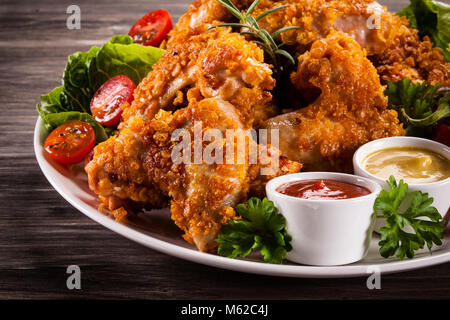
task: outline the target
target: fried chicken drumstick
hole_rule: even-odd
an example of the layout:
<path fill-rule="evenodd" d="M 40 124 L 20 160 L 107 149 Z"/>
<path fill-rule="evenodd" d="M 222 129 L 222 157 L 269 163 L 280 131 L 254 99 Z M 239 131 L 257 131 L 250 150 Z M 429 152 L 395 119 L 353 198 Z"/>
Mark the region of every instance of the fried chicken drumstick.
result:
<path fill-rule="evenodd" d="M 298 70 L 290 76 L 297 90 L 304 91 L 320 89 L 321 94 L 312 104 L 305 108 L 269 119 L 265 124 L 266 129 L 280 129 L 280 148 L 289 159 L 303 163 L 305 169 L 318 171 L 325 170 L 351 171 L 351 157 L 358 147 L 369 141 L 380 138 L 404 134 L 402 127 L 399 123 L 396 111 L 387 109 L 387 99 L 383 93 L 384 87 L 380 84 L 380 80 L 376 70 L 367 58 L 358 43 L 350 36 L 341 32 L 330 33 L 327 38 L 314 42 L 310 50 L 298 58 Z"/>

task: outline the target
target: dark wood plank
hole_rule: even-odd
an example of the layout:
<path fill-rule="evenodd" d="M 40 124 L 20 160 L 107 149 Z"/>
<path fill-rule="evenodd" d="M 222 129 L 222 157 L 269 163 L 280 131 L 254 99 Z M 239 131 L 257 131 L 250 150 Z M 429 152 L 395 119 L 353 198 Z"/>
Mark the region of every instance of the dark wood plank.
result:
<path fill-rule="evenodd" d="M 161 7 L 169 9 L 175 21 L 188 7 L 188 0 L 139 0 L 125 1 L 103 0 L 80 0 L 76 2 L 81 8 L 82 30 L 70 30 L 66 28 L 66 7 L 74 2 L 56 0 L 34 1 L 3 0 L 0 6 L 0 75 L 0 133 L 0 276 L 0 299 L 27 298 L 141 298 L 158 299 L 175 298 L 218 299 L 275 298 L 279 299 L 364 298 L 447 298 L 450 279 L 450 264 L 382 277 L 382 290 L 373 291 L 366 289 L 366 279 L 289 279 L 232 272 L 196 264 L 165 255 L 132 242 L 100 226 L 73 208 L 54 191 L 40 171 L 34 156 L 32 142 L 34 125 L 37 117 L 35 106 L 40 95 L 58 85 L 68 54 L 102 43 L 114 34 L 126 33 L 132 23 L 146 12 Z M 82 291 L 66 290 L 66 266 L 78 264 L 82 270 Z M 407 1 L 398 0 L 389 2 L 390 9 L 399 10 Z"/>

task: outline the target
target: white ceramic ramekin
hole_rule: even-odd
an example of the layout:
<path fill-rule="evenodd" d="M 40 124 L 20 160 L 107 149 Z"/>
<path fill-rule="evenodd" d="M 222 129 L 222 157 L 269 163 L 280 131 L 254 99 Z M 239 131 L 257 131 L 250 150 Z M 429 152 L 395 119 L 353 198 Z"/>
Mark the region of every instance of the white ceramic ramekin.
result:
<path fill-rule="evenodd" d="M 370 242 L 374 224 L 373 207 L 375 199 L 381 190 L 380 185 L 369 179 L 347 174 L 324 172 L 309 172 L 285 175 L 270 180 L 266 186 L 266 191 L 268 199 L 274 202 L 280 213 L 285 217 L 287 231 L 292 237 L 292 249 L 287 255 L 287 259 L 294 262 L 310 265 L 340 265 L 352 263 L 363 259 L 367 252 Z M 294 197 L 279 193 L 275 190 L 282 184 L 294 181 L 312 179 L 337 180 L 365 187 L 372 192 L 368 195 L 351 199 L 333 200 L 310 200 Z"/>
<path fill-rule="evenodd" d="M 392 137 L 375 140 L 367 143 L 360 147 L 355 153 L 353 157 L 354 174 L 371 179 L 381 185 L 384 189 L 389 190 L 387 183 L 382 179 L 366 171 L 364 167 L 364 163 L 366 156 L 375 151 L 386 148 L 407 146 L 424 148 L 440 154 L 450 159 L 450 148 L 440 143 L 426 139 L 414 137 Z M 433 204 L 442 216 L 448 215 L 450 203 L 450 178 L 427 184 L 408 184 L 408 195 L 403 204 L 400 210 L 404 210 L 410 199 L 413 192 L 419 190 L 428 194 L 434 199 Z M 374 230 L 378 232 L 380 227 L 385 223 L 385 219 L 377 219 Z M 396 181 L 400 181 L 400 177 L 396 177 Z"/>

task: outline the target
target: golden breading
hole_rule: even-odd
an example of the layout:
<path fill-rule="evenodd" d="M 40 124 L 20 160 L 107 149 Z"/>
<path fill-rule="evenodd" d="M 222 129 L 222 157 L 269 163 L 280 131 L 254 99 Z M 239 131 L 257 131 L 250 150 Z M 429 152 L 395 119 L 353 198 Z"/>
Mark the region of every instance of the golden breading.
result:
<path fill-rule="evenodd" d="M 292 26 L 298 26 L 302 29 L 287 31 L 281 34 L 278 40 L 293 45 L 293 49 L 298 55 L 308 50 L 313 42 L 326 37 L 330 32 L 341 31 L 349 34 L 361 45 L 375 65 L 384 83 L 389 80 L 396 81 L 407 78 L 417 81 L 426 81 L 433 84 L 437 82 L 445 86 L 450 85 L 450 63 L 445 60 L 440 48 L 432 48 L 432 44 L 426 36 L 421 42 L 417 34 L 417 30 L 409 28 L 409 23 L 407 19 L 388 12 L 387 7 L 379 5 L 375 0 L 283 0 L 279 1 L 267 0 L 261 0 L 252 15 L 256 17 L 267 10 L 283 5 L 288 7 L 268 15 L 259 21 L 260 26 L 271 33 L 280 28 Z M 190 7 L 187 13 L 181 17 L 180 21 L 171 33 L 169 39 L 171 45 L 184 42 L 193 35 L 205 33 L 210 26 L 222 22 L 237 22 L 235 18 L 221 5 L 215 0 L 196 0 Z M 246 10 L 252 1 L 248 0 L 233 1 L 239 9 Z"/>
<path fill-rule="evenodd" d="M 151 120 L 144 121 L 143 116 L 136 115 L 118 137 L 113 137 L 96 148 L 94 158 L 86 167 L 91 188 L 101 195 L 101 199 L 109 201 L 104 205 L 111 205 L 112 200 L 126 198 L 118 204 L 127 205 L 126 199 L 148 203 L 168 196 L 171 198 L 170 205 L 173 220 L 185 233 L 184 238 L 204 252 L 213 250 L 218 244 L 214 241 L 220 231 L 220 227 L 235 215 L 233 207 L 246 199 L 252 185 L 259 190 L 268 178 L 260 176 L 260 168 L 270 167 L 271 163 L 250 162 L 250 145 L 258 146 L 254 140 L 247 140 L 244 147 L 234 140 L 227 137 L 226 129 L 249 129 L 235 107 L 229 103 L 219 99 L 209 98 L 199 101 L 191 100 L 188 106 L 173 113 L 162 110 Z M 223 136 L 212 141 L 222 153 L 221 161 L 209 163 L 205 160 L 204 152 L 210 143 L 200 141 L 200 149 L 202 157 L 198 163 L 193 156 L 189 156 L 189 162 L 176 162 L 173 157 L 178 141 L 172 137 L 176 129 L 185 129 L 190 140 L 187 149 L 191 155 L 195 153 L 195 127 L 200 123 L 202 136 L 209 129 L 219 130 Z M 301 165 L 281 158 L 280 165 L 269 177 L 300 171 Z M 133 140 L 126 139 L 130 144 L 118 154 L 111 151 L 111 147 L 115 150 L 121 145 L 122 133 L 132 132 Z M 226 151 L 229 147 L 236 151 L 244 150 L 243 162 L 236 162 L 237 152 L 231 161 Z M 154 186 L 152 190 L 148 189 L 144 192 L 133 193 L 138 181 L 142 184 Z M 116 185 L 112 184 L 109 178 L 111 171 L 117 176 Z M 279 151 L 273 148 L 269 156 L 280 157 Z M 268 148 L 265 146 L 259 146 L 260 152 Z M 107 183 L 97 183 L 105 178 Z M 127 182 L 129 187 L 120 188 Z M 115 204 L 110 210 L 118 208 Z M 156 199 L 148 197 L 152 194 Z"/>
<path fill-rule="evenodd" d="M 420 41 L 417 30 L 406 27 L 409 23 L 404 19 L 405 24 L 399 28 L 395 39 L 391 45 L 378 55 L 372 58 L 373 61 L 383 82 L 391 81 L 395 82 L 407 78 L 416 82 L 425 81 L 431 84 L 438 82 L 443 86 L 450 86 L 450 62 L 446 62 L 441 48 L 433 48 L 432 41 L 427 37 Z"/>
<path fill-rule="evenodd" d="M 164 207 L 167 203 L 167 193 L 153 180 L 147 175 L 142 164 L 141 157 L 144 147 L 143 140 L 136 137 L 145 130 L 145 124 L 142 117 L 134 117 L 128 124 L 127 128 L 121 130 L 120 136 L 114 136 L 95 147 L 93 160 L 86 166 L 90 187 L 95 193 L 99 195 L 101 201 L 109 210 L 114 210 L 120 207 L 130 205 L 130 202 L 141 204 L 142 207 Z"/>
<path fill-rule="evenodd" d="M 251 163 L 250 158 L 251 143 L 262 152 L 266 150 L 266 146 L 259 146 L 252 140 L 245 141 L 244 149 L 235 139 L 229 139 L 227 130 L 249 129 L 241 120 L 231 104 L 212 98 L 199 101 L 191 101 L 188 107 L 175 112 L 167 124 L 174 129 L 183 128 L 188 130 L 192 138 L 189 150 L 195 152 L 194 132 L 196 123 L 201 123 L 203 135 L 210 129 L 219 130 L 222 134 L 222 138 L 215 138 L 213 142 L 222 152 L 221 160 L 210 164 L 204 159 L 196 164 L 193 157 L 191 163 L 186 163 L 177 166 L 177 172 L 165 176 L 170 177 L 169 188 L 169 194 L 172 200 L 170 204 L 173 220 L 185 233 L 184 237 L 188 242 L 193 243 L 202 251 L 209 251 L 215 249 L 217 245 L 215 241 L 222 225 L 235 216 L 233 207 L 246 200 L 251 186 L 257 187 L 262 185 L 256 181 L 263 181 L 266 177 L 260 175 L 260 168 L 269 166 L 272 164 Z M 300 171 L 301 165 L 284 159 L 271 175 L 272 177 L 283 174 Z M 154 167 L 152 154 L 149 161 L 146 156 L 145 166 L 149 175 L 153 176 Z M 244 153 L 241 163 L 237 160 L 239 149 Z M 209 142 L 202 142 L 203 152 L 207 150 Z M 227 151 L 230 147 L 236 152 L 231 158 Z M 274 149 L 271 156 L 280 157 L 279 151 Z"/>
<path fill-rule="evenodd" d="M 232 102 L 249 121 L 260 121 L 266 119 L 256 119 L 255 116 L 266 116 L 259 111 L 254 110 L 270 101 L 272 97 L 268 90 L 273 89 L 275 82 L 269 65 L 264 63 L 264 53 L 256 44 L 245 40 L 243 36 L 233 33 L 228 29 L 222 28 L 218 30 L 212 30 L 207 33 L 191 37 L 189 41 L 175 45 L 167 51 L 146 78 L 142 80 L 135 92 L 135 98 L 131 106 L 125 106 L 123 116 L 123 123 L 136 114 L 144 114 L 146 118 L 151 118 L 161 109 L 170 110 L 174 108 L 174 100 L 177 107 L 181 105 L 180 101 L 187 101 L 180 91 L 192 88 L 196 89 L 204 98 L 217 97 Z"/>
<path fill-rule="evenodd" d="M 359 146 L 369 141 L 388 136 L 403 135 L 404 132 L 395 111 L 386 109 L 388 99 L 383 95 L 384 88 L 380 83 L 376 70 L 367 58 L 357 42 L 348 35 L 340 32 L 330 33 L 326 39 L 318 40 L 311 45 L 311 50 L 300 56 L 298 60 L 298 69 L 290 78 L 299 91 L 307 91 L 317 87 L 322 93 L 312 104 L 305 108 L 270 119 L 266 123 L 267 128 L 280 128 L 280 149 L 289 159 L 301 162 L 307 170 L 336 170 L 351 171 L 351 156 Z"/>
<path fill-rule="evenodd" d="M 86 167 L 91 189 L 98 194 L 104 206 L 123 215 L 122 206 L 128 209 L 132 206 L 162 206 L 169 197 L 173 221 L 185 232 L 185 238 L 203 251 L 213 250 L 216 245 L 215 239 L 222 225 L 234 215 L 233 207 L 246 199 L 251 186 L 261 190 L 266 180 L 259 177 L 259 169 L 271 165 L 266 163 L 208 163 L 204 161 L 189 164 L 174 162 L 171 154 L 177 144 L 171 137 L 176 129 L 185 129 L 192 137 L 195 124 L 200 121 L 204 129 L 215 129 L 223 133 L 228 129 L 251 129 L 253 124 L 262 122 L 273 113 L 265 112 L 263 106 L 271 100 L 270 91 L 275 85 L 270 66 L 264 63 L 263 52 L 253 43 L 246 41 L 244 37 L 222 28 L 192 37 L 188 42 L 175 45 L 169 49 L 135 90 L 133 103 L 122 106 L 123 113 L 118 135 L 96 146 L 93 159 Z M 300 170 L 300 164 L 283 159 L 280 163 L 283 167 L 270 172 L 271 176 Z M 250 138 L 245 142 L 244 151 L 249 152 L 249 147 L 258 144 Z M 234 149 L 239 149 L 234 141 L 219 140 Z M 281 158 L 279 150 L 274 149 L 270 151 L 275 159 Z"/>
<path fill-rule="evenodd" d="M 266 0 L 261 2 L 253 14 L 254 18 L 267 10 L 283 5 L 288 6 L 265 17 L 260 21 L 260 25 L 271 33 L 280 28 L 294 26 L 300 27 L 300 29 L 287 31 L 281 34 L 280 40 L 295 45 L 297 53 L 302 53 L 309 48 L 313 41 L 326 37 L 331 31 L 341 31 L 349 34 L 370 54 L 379 53 L 391 42 L 395 33 L 395 26 L 401 23 L 399 18 L 388 12 L 386 7 L 380 5 L 372 0 L 288 0 L 274 2 Z"/>
<path fill-rule="evenodd" d="M 190 5 L 186 13 L 181 16 L 173 29 L 169 33 L 167 42 L 162 43 L 161 47 L 165 49 L 173 47 L 174 45 L 186 42 L 191 36 L 200 34 L 206 32 L 210 26 L 218 24 L 224 21 L 231 21 L 235 18 L 225 7 L 215 0 L 195 0 Z M 240 9 L 246 9 L 254 0 L 234 0 L 233 3 Z"/>
<path fill-rule="evenodd" d="M 253 15 L 256 16 L 269 9 L 281 5 L 288 5 L 288 7 L 264 18 L 260 22 L 262 26 L 272 32 L 279 28 L 291 26 L 300 26 L 301 30 L 292 30 L 281 34 L 280 41 L 296 44 L 296 53 L 302 53 L 309 48 L 312 42 L 325 37 L 332 31 L 341 31 L 349 34 L 359 43 L 376 66 L 377 70 L 383 81 L 397 81 L 406 78 L 418 81 L 425 81 L 432 84 L 438 82 L 442 85 L 446 86 L 450 84 L 450 63 L 446 62 L 440 48 L 433 48 L 428 36 L 421 41 L 417 35 L 418 31 L 409 27 L 409 21 L 404 17 L 400 17 L 387 11 L 387 8 L 371 0 L 318 0 L 314 1 L 304 0 L 285 0 L 280 2 L 264 1 L 259 5 Z"/>

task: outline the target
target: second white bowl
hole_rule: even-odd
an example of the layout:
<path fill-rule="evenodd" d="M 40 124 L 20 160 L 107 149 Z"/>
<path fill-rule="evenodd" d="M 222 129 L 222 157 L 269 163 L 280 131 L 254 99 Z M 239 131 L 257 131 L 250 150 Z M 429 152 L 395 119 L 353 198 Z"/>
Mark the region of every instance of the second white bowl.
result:
<path fill-rule="evenodd" d="M 382 179 L 368 172 L 364 167 L 364 161 L 369 154 L 375 151 L 391 147 L 418 147 L 430 150 L 442 155 L 450 159 L 450 148 L 440 143 L 426 139 L 414 137 L 392 137 L 375 140 L 367 143 L 360 147 L 355 153 L 353 157 L 353 165 L 355 174 L 372 180 L 380 184 L 384 189 L 389 190 L 387 183 Z M 412 192 L 419 190 L 425 193 L 428 193 L 430 197 L 433 197 L 433 205 L 443 217 L 449 214 L 450 198 L 450 178 L 427 184 L 408 184 L 408 195 L 400 209 L 405 210 L 405 204 L 409 204 Z M 374 230 L 378 232 L 380 227 L 385 223 L 385 219 L 377 219 Z M 397 176 L 397 181 L 401 180 Z"/>

